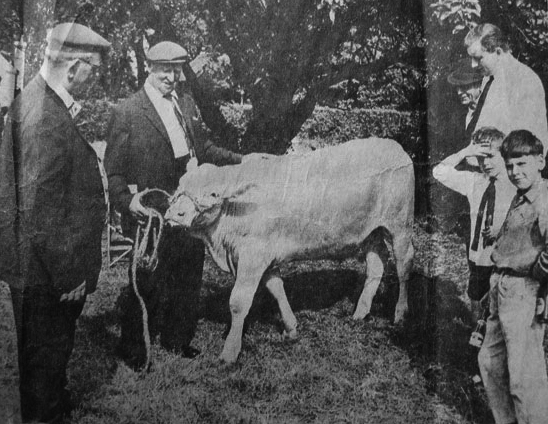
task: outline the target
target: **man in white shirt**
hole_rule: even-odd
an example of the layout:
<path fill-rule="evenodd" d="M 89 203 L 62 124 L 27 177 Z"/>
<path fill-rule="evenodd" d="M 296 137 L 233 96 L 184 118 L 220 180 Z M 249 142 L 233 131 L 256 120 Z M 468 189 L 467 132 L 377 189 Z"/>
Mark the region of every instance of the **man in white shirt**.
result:
<path fill-rule="evenodd" d="M 472 60 L 472 66 L 478 67 L 482 70 L 484 77 L 482 88 L 486 93 L 485 101 L 477 123 L 476 128 L 487 126 L 494 127 L 507 134 L 514 130 L 526 129 L 532 132 L 544 144 L 545 152 L 548 145 L 548 126 L 546 112 L 545 93 L 541 80 L 533 70 L 512 56 L 507 38 L 497 26 L 487 23 L 476 26 L 468 33 L 465 39 L 465 44 L 468 54 Z"/>
<path fill-rule="evenodd" d="M 470 145 L 445 159 L 433 169 L 433 177 L 447 187 L 467 197 L 470 205 L 470 233 L 469 258 L 470 276 L 468 290 L 468 294 L 473 303 L 473 312 L 477 313 L 480 308 L 478 303 L 489 290 L 489 279 L 492 268 L 491 256 L 494 238 L 499 232 L 516 190 L 507 177 L 504 161 L 500 154 L 500 150 L 504 137 L 503 133 L 492 127 L 484 127 L 474 132 Z M 477 158 L 481 169 L 482 173 L 457 169 L 459 164 L 470 157 Z"/>

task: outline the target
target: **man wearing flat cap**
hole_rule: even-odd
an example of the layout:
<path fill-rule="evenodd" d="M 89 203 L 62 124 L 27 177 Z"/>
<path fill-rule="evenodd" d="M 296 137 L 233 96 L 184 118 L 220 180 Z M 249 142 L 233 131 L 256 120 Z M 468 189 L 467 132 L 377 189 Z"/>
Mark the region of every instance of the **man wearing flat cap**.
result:
<path fill-rule="evenodd" d="M 200 163 L 208 162 L 219 166 L 240 163 L 242 156 L 217 146 L 207 139 L 201 126 L 202 122 L 196 106 L 190 95 L 176 92 L 176 87 L 182 76 L 182 64 L 188 60 L 187 50 L 175 43 L 163 41 L 150 48 L 146 55 L 149 74 L 143 88 L 115 108 L 109 125 L 105 161 L 109 181 L 111 202 L 122 215 L 122 226 L 129 237 L 133 237 L 137 220 L 146 217 L 147 213 L 138 200 L 136 194 L 147 188 L 159 188 L 172 193 L 177 188 L 179 179 L 186 171 Z M 200 352 L 191 346 L 197 323 L 198 296 L 201 284 L 204 259 L 204 247 L 202 242 L 186 235 L 179 229 L 166 228 L 160 245 L 158 266 L 153 273 L 138 269 L 137 282 L 147 307 L 149 328 L 153 337 L 159 335 L 161 345 L 168 350 L 190 358 L 195 357 Z M 121 337 L 118 352 L 130 367 L 138 369 L 144 365 L 146 359 L 141 312 L 137 298 L 132 286 L 130 272 L 130 284 L 123 289 L 118 303 L 121 311 Z"/>
<path fill-rule="evenodd" d="M 67 383 L 66 369 L 73 347 L 76 321 L 81 312 L 87 295 L 95 290 L 101 266 L 101 235 L 106 213 L 106 190 L 95 151 L 79 132 L 74 120 L 81 110 L 73 96 L 89 83 L 95 69 L 101 62 L 101 54 L 111 46 L 106 40 L 89 28 L 78 24 L 64 23 L 58 25 L 50 32 L 44 62 L 39 72 L 15 100 L 10 109 L 0 149 L 0 278 L 10 285 L 18 339 L 22 422 L 60 422 L 71 410 L 70 396 L 65 387 Z"/>

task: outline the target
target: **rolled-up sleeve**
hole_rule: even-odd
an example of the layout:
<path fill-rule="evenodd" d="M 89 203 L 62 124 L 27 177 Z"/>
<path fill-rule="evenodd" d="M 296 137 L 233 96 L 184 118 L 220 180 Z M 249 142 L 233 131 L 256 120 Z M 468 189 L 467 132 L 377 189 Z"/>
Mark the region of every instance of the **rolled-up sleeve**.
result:
<path fill-rule="evenodd" d="M 474 177 L 473 173 L 468 171 L 459 171 L 455 169 L 455 167 L 442 162 L 433 168 L 432 175 L 439 182 L 448 188 L 453 190 L 465 196 L 469 195 L 473 187 L 474 181 L 473 182 Z"/>

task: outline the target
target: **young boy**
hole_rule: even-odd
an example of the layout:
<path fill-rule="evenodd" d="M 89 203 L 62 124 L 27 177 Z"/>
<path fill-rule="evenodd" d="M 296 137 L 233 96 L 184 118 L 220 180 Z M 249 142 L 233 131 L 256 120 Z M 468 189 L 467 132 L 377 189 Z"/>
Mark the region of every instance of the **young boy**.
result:
<path fill-rule="evenodd" d="M 497 424 L 519 423 L 524 424 L 548 424 L 548 381 L 543 346 L 545 327 L 536 316 L 536 303 L 539 292 L 545 288 L 548 280 L 548 183 L 540 177 L 545 164 L 542 143 L 528 130 L 518 130 L 510 133 L 503 142 L 501 153 L 505 161 L 508 177 L 517 190 L 501 230 L 496 239 L 492 255 L 494 265 L 489 295 L 490 315 L 487 322 L 485 339 L 478 357 L 479 365 L 491 408 Z"/>
<path fill-rule="evenodd" d="M 468 248 L 470 275 L 468 289 L 468 295 L 472 302 L 472 310 L 476 320 L 480 312 L 479 301 L 489 292 L 489 280 L 492 269 L 491 253 L 494 239 L 501 227 L 516 191 L 506 175 L 504 160 L 499 152 L 505 135 L 494 127 L 483 127 L 473 133 L 471 144 L 440 162 L 433 170 L 433 177 L 447 187 L 467 197 L 470 205 L 470 241 Z M 482 173 L 465 170 L 458 170 L 457 165 L 469 158 L 477 158 Z"/>

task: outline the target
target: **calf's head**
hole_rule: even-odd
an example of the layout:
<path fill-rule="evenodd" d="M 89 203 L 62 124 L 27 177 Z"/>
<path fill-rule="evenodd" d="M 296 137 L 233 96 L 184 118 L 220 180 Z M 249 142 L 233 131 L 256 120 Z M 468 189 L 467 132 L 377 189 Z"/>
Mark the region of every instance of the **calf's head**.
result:
<path fill-rule="evenodd" d="M 209 195 L 198 198 L 184 192 L 176 194 L 172 199 L 171 203 L 165 215 L 165 219 L 168 224 L 175 227 L 182 227 L 188 229 L 201 227 L 212 223 L 219 216 L 223 201 L 220 197 L 213 193 Z"/>
<path fill-rule="evenodd" d="M 222 196 L 216 193 L 212 193 L 196 196 L 183 190 L 178 190 L 171 199 L 169 207 L 165 215 L 165 219 L 168 224 L 175 227 L 182 227 L 188 229 L 197 229 L 205 227 L 215 222 L 220 215 L 224 204 L 234 199 L 256 185 L 250 184 L 235 190 Z"/>

